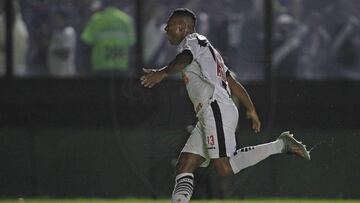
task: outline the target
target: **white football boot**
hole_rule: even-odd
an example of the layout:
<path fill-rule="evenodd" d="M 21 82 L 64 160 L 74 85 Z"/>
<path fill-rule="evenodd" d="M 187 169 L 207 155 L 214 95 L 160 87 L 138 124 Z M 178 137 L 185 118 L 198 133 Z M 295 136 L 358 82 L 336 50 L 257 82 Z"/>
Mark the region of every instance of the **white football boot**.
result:
<path fill-rule="evenodd" d="M 295 154 L 301 157 L 307 159 L 305 160 L 310 160 L 310 153 L 311 152 L 307 151 L 306 146 L 299 141 L 294 138 L 292 133 L 291 135 L 289 131 L 288 131 L 281 133 L 281 135 L 276 139 L 278 140 L 282 140 L 284 144 L 284 148 L 282 149 L 282 153 Z"/>

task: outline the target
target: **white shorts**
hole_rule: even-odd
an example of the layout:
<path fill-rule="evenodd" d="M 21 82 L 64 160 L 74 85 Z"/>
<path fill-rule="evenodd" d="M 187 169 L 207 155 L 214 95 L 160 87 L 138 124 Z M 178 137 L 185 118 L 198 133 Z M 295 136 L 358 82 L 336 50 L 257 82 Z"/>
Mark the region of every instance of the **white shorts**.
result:
<path fill-rule="evenodd" d="M 215 99 L 198 117 L 198 121 L 195 127 L 181 152 L 186 152 L 190 153 L 197 154 L 205 158 L 207 160 L 200 166 L 204 167 L 208 166 L 210 162 L 210 159 L 214 159 L 222 157 L 228 157 L 234 153 L 236 149 L 236 142 L 235 133 L 237 125 L 238 119 L 238 111 L 236 106 L 232 103 L 226 103 L 226 104 L 218 102 Z"/>

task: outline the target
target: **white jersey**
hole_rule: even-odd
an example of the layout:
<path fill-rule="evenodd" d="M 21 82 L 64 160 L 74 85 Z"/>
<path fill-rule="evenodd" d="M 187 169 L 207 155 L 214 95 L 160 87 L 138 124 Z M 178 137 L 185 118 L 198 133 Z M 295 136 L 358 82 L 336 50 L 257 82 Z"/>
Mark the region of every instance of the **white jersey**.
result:
<path fill-rule="evenodd" d="M 59 30 L 55 30 L 52 34 L 48 49 L 48 53 L 47 64 L 49 68 L 50 74 L 54 76 L 65 77 L 70 77 L 76 74 L 75 60 L 76 38 L 76 33 L 73 27 L 69 26 Z M 68 56 L 63 56 L 55 53 L 60 50 L 66 50 L 69 52 Z"/>
<path fill-rule="evenodd" d="M 194 33 L 186 36 L 182 42 L 178 46 L 178 54 L 186 50 L 191 52 L 193 59 L 191 63 L 182 71 L 183 79 L 186 86 L 189 97 L 193 104 L 197 115 L 207 106 L 209 105 L 210 101 L 215 100 L 222 103 L 232 103 L 230 96 L 230 90 L 226 78 L 226 73 L 228 69 L 219 53 L 212 46 L 207 39 L 207 38 L 196 33 Z"/>

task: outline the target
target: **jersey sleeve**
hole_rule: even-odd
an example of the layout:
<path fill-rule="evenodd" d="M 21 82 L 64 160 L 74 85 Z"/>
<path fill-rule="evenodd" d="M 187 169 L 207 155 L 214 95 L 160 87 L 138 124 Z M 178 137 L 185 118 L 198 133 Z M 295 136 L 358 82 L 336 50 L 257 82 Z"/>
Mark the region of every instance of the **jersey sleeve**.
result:
<path fill-rule="evenodd" d="M 89 21 L 86 25 L 82 33 L 81 34 L 81 40 L 86 43 L 86 44 L 91 45 L 94 43 L 95 39 L 94 34 L 95 36 L 94 32 L 96 32 L 96 22 L 99 17 L 98 18 L 98 14 L 95 14 L 95 15 L 91 17 Z"/>
<path fill-rule="evenodd" d="M 190 52 L 194 61 L 195 60 L 199 57 L 201 51 L 201 47 L 199 43 L 197 38 L 195 37 L 191 37 L 189 34 L 184 40 L 184 42 L 179 45 L 178 49 L 178 53 L 182 53 L 184 51 L 190 51 Z"/>

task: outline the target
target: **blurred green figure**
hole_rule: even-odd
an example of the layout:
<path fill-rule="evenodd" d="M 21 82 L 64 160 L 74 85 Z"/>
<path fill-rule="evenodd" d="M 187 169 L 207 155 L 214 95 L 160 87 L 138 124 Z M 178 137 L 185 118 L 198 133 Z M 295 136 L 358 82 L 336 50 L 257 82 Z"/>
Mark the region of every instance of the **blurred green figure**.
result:
<path fill-rule="evenodd" d="M 135 41 L 133 21 L 131 17 L 127 14 L 116 7 L 110 6 L 98 12 L 97 12 L 92 15 L 89 21 L 86 25 L 81 35 L 81 39 L 88 45 L 92 46 L 91 57 L 92 71 L 112 71 L 129 72 L 130 50 Z"/>

